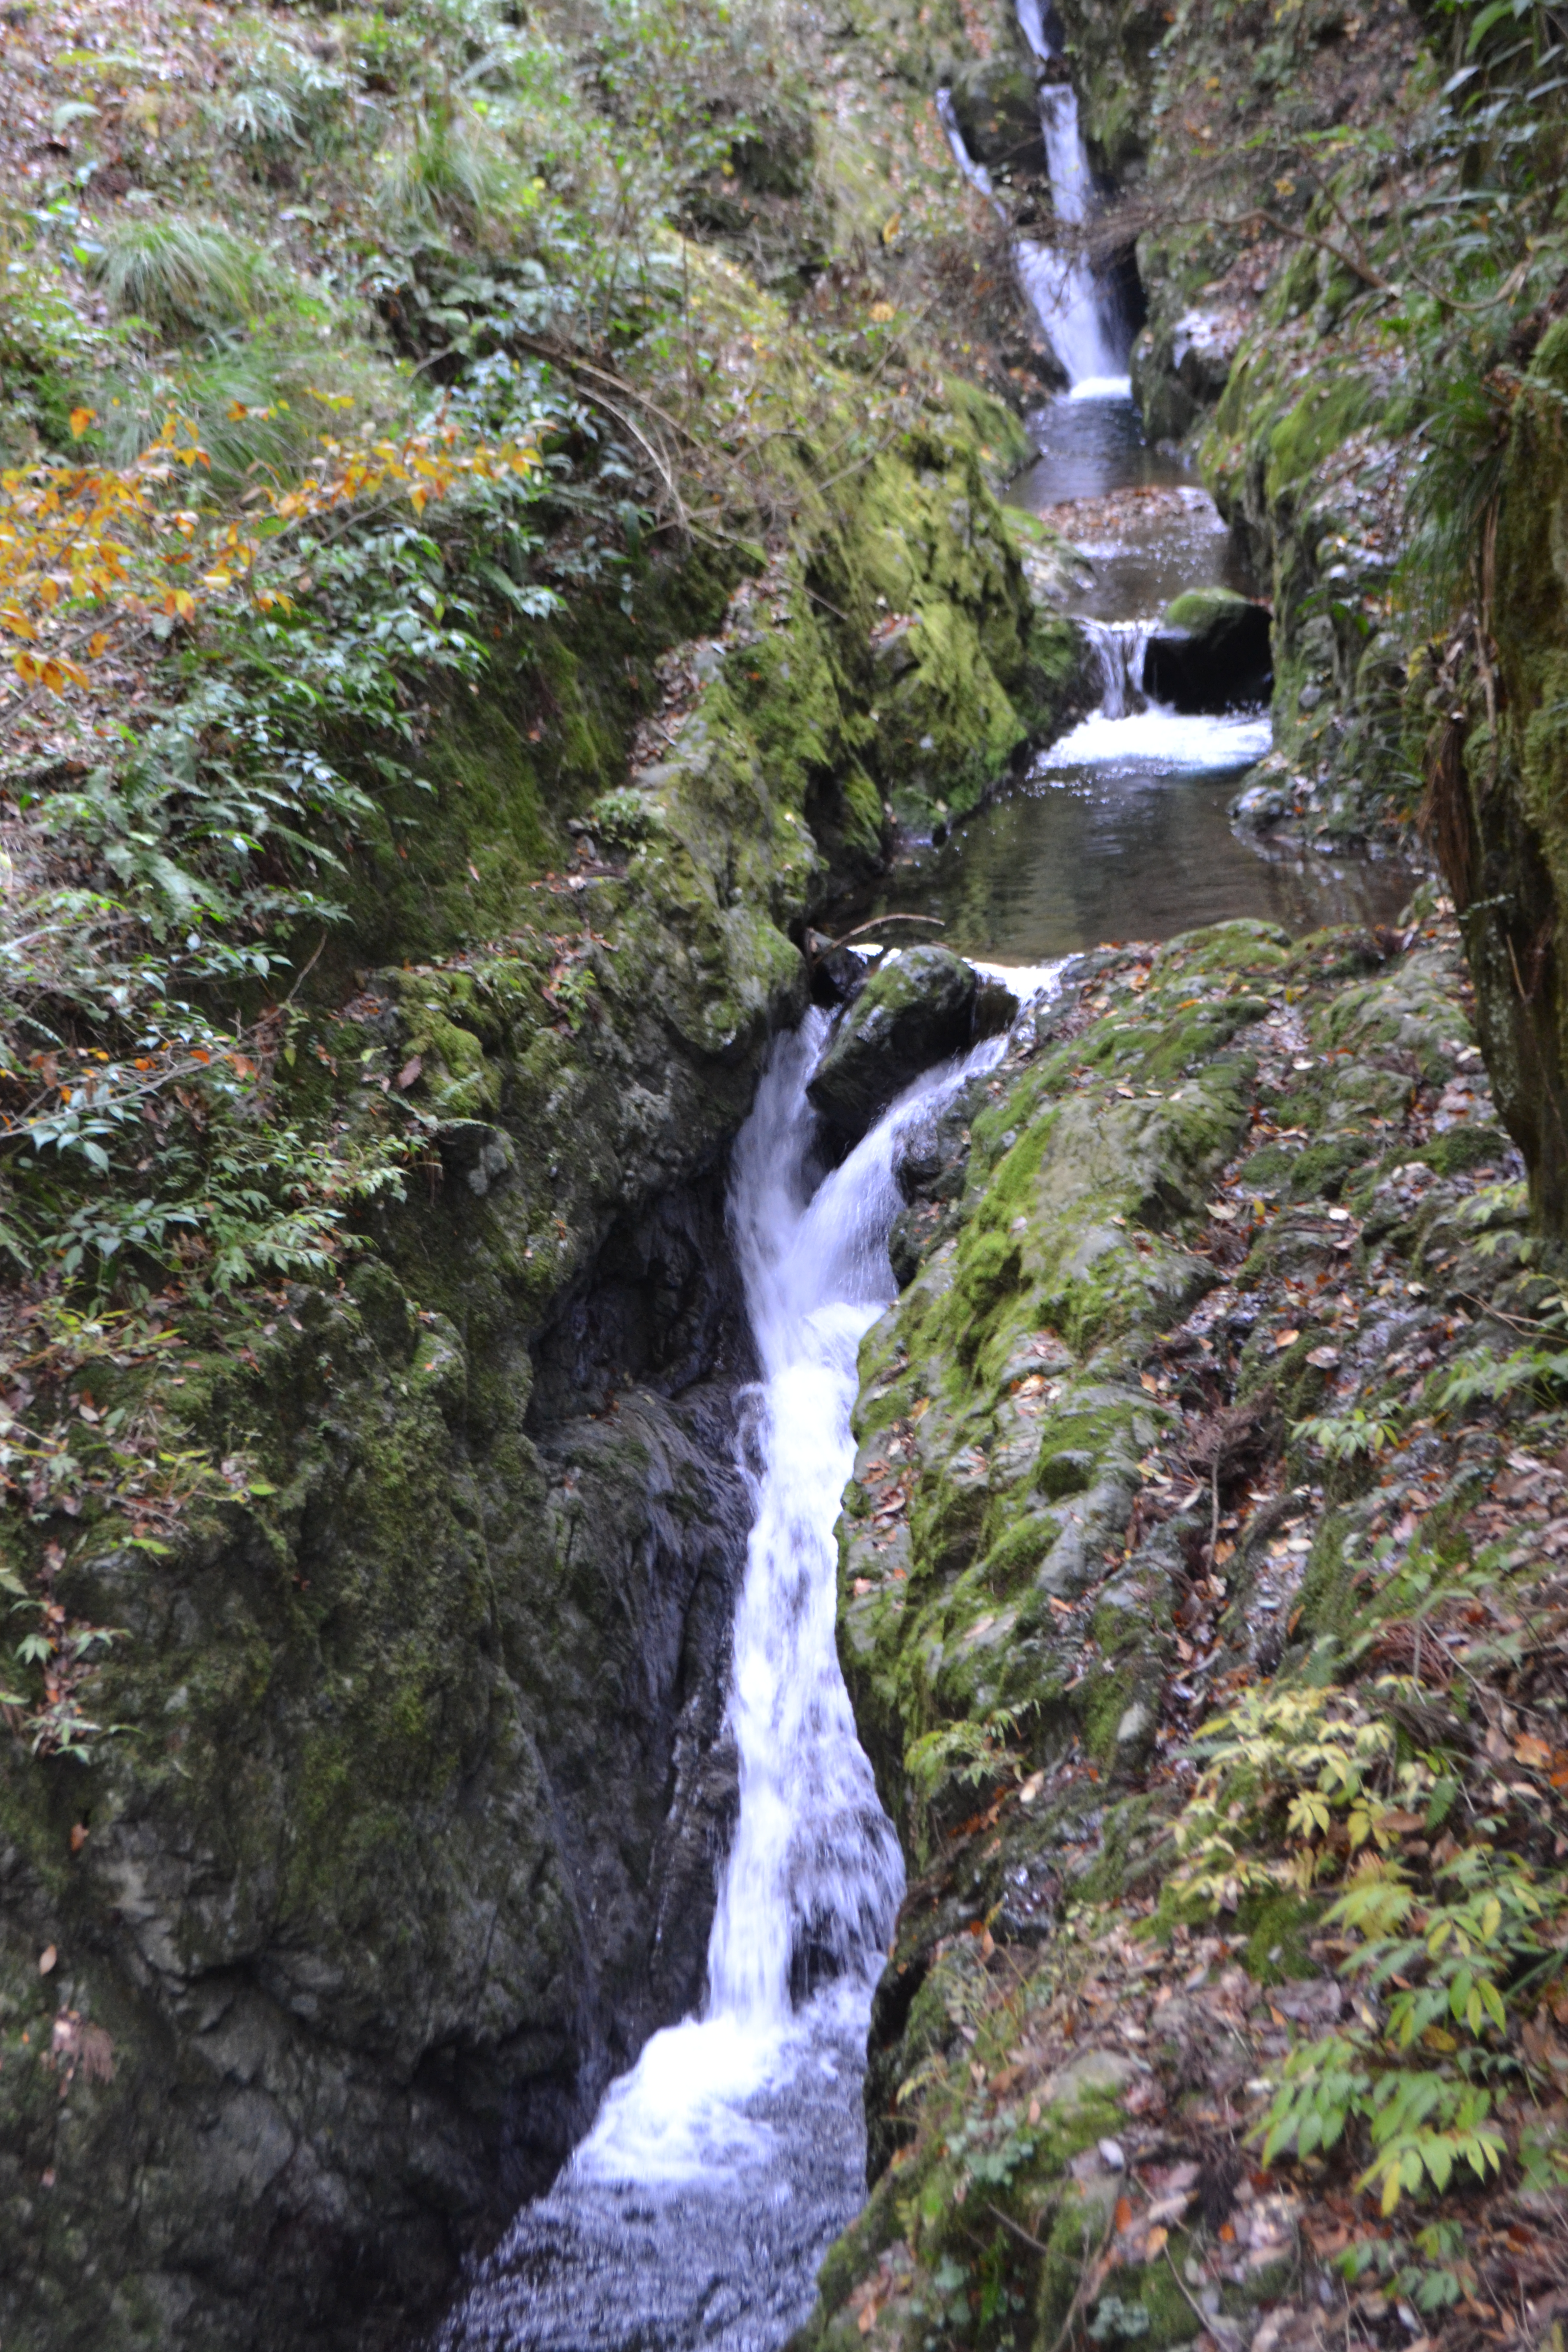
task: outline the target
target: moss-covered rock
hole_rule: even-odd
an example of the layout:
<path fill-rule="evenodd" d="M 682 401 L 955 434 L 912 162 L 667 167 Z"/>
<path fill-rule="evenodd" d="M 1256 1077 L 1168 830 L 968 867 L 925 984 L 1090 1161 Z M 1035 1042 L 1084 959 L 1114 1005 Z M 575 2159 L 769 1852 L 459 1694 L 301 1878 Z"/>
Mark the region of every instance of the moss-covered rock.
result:
<path fill-rule="evenodd" d="M 1341 1996 L 1317 1937 L 1321 1907 L 1280 1862 L 1239 1896 L 1194 1969 L 1187 1938 L 1215 1899 L 1184 1889 L 1173 1825 L 1185 1801 L 1184 1742 L 1215 1709 L 1281 1670 L 1311 1687 L 1376 1651 L 1368 1622 L 1389 1538 L 1381 1451 L 1314 1457 L 1315 1418 L 1374 1420 L 1423 1496 L 1438 1441 L 1420 1370 L 1464 1343 L 1454 1308 L 1508 1275 L 1492 1235 L 1467 1247 L 1477 1183 L 1451 1134 L 1506 1160 L 1467 1029 L 1452 924 L 1396 951 L 1355 930 L 1289 940 L 1268 925 L 1233 922 L 1151 949 L 1085 958 L 1062 998 L 1037 1009 L 910 1165 L 901 1298 L 863 1340 L 857 1459 L 840 1524 L 839 1651 L 860 1729 L 907 1853 L 911 1879 L 873 2009 L 866 2093 L 872 2200 L 829 2260 L 801 2346 L 916 2346 L 936 2315 L 954 2343 L 988 2343 L 988 2315 L 1005 2308 L 1016 2341 L 1049 2352 L 1071 2321 L 1095 2342 L 1179 2344 L 1285 2294 L 1297 2255 L 1293 2196 L 1234 2176 L 1196 2195 L 1215 2100 L 1260 2096 L 1256 2077 L 1289 2046 L 1279 2019 L 1338 2017 Z M 1462 1469 L 1428 1525 L 1455 1564 L 1467 1559 Z M 1081 2106 L 1058 2104 L 1068 2056 L 1084 2063 Z M 1211 1995 L 1209 1959 L 1230 1955 Z"/>
<path fill-rule="evenodd" d="M 1272 679 L 1269 614 L 1265 607 L 1224 588 L 1212 587 L 1186 592 L 1167 608 L 1163 627 L 1151 637 L 1145 660 L 1145 683 L 1153 697 L 1184 711 L 1223 710 L 1266 700 Z"/>
<path fill-rule="evenodd" d="M 1428 658 L 1416 676 L 1417 732 L 1428 782 L 1434 831 L 1462 921 L 1476 985 L 1480 1031 L 1500 1113 L 1526 1157 L 1536 1213 L 1553 1234 L 1568 1233 L 1568 738 L 1562 722 L 1568 670 L 1568 605 L 1562 551 L 1568 498 L 1568 456 L 1559 414 L 1568 379 L 1568 327 L 1559 320 L 1543 336 L 1513 411 L 1498 509 L 1495 574 L 1489 613 L 1501 692 L 1471 659 L 1456 676 L 1458 647 L 1445 666 Z"/>
<path fill-rule="evenodd" d="M 866 983 L 836 1030 L 807 1087 L 812 1101 L 839 1131 L 855 1139 L 866 1131 L 885 1106 L 922 1070 L 967 1046 L 973 1036 L 977 985 L 974 968 L 941 947 L 915 947 L 888 958 Z"/>
<path fill-rule="evenodd" d="M 721 1214 L 725 1147 L 745 1115 L 768 1036 L 805 1007 L 806 914 L 885 855 L 887 783 L 917 727 L 931 791 L 978 794 L 1040 714 L 1040 622 L 981 457 L 989 404 L 973 398 L 847 470 L 800 461 L 796 530 L 778 557 L 648 567 L 632 619 L 612 597 L 499 648 L 481 691 L 432 698 L 415 761 L 385 782 L 344 877 L 348 921 L 311 971 L 276 1082 L 356 1131 L 418 1138 L 414 1180 L 352 1213 L 358 1270 L 257 1294 L 228 1315 L 185 1318 L 179 1357 L 124 1374 L 127 1408 L 156 1404 L 168 1441 L 233 1468 L 218 1496 L 132 1544 L 123 1519 L 39 1522 L 60 1607 L 119 1632 L 93 1695 L 110 1738 L 89 1764 L 8 1751 L 0 1771 L 6 1902 L 0 1926 L 0 2327 L 18 2352 L 344 2346 L 428 2311 L 468 2249 L 552 2175 L 613 2072 L 700 1995 L 714 1875 L 735 1791 L 721 1727 L 731 1601 L 744 1532 L 725 1400 L 743 1359 Z M 108 2038 L 61 2100 L 45 2029 L 62 2007 Z M 878 635 L 890 609 L 918 617 L 915 651 L 889 684 Z M 830 384 L 820 409 L 829 436 L 853 421 Z"/>

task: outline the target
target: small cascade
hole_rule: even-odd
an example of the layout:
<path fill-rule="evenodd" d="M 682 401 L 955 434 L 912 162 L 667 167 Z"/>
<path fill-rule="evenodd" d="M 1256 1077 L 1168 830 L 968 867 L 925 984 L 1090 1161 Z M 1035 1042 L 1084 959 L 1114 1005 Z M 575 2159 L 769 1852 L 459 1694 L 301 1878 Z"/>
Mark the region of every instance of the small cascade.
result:
<path fill-rule="evenodd" d="M 1101 687 L 1100 715 L 1109 719 L 1121 719 L 1142 710 L 1146 706 L 1143 675 L 1149 644 L 1160 623 L 1152 619 L 1109 621 L 1083 618 L 1078 623 L 1095 655 Z"/>
<path fill-rule="evenodd" d="M 1000 218 L 1006 219 L 1005 210 L 996 197 L 988 169 L 971 156 L 954 108 L 951 89 L 943 86 L 935 92 L 935 105 L 955 161 L 964 178 L 991 203 Z"/>

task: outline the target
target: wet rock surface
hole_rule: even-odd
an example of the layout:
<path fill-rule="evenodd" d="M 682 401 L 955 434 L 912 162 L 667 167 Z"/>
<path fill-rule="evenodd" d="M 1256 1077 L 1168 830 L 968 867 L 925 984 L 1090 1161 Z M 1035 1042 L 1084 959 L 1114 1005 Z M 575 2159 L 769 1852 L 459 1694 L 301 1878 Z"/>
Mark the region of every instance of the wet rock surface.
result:
<path fill-rule="evenodd" d="M 1221 588 L 1206 588 L 1184 593 L 1168 607 L 1163 625 L 1150 638 L 1144 671 L 1146 688 L 1155 699 L 1184 712 L 1220 711 L 1267 703 L 1273 680 L 1269 614 L 1267 607 Z"/>

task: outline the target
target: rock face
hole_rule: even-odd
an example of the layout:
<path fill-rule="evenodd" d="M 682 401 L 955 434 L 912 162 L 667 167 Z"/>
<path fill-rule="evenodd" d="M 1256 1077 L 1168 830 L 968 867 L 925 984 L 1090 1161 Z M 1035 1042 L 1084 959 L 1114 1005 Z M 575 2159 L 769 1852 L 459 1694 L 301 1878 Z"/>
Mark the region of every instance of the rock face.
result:
<path fill-rule="evenodd" d="M 1193 590 L 1176 599 L 1166 611 L 1163 627 L 1151 638 L 1145 662 L 1145 685 L 1153 698 L 1184 712 L 1217 712 L 1267 701 L 1273 680 L 1268 609 L 1223 588 Z"/>
<path fill-rule="evenodd" d="M 1047 170 L 1035 79 L 1026 68 L 1009 58 L 968 62 L 954 74 L 951 85 L 952 106 L 971 156 L 1004 184 L 1018 176 L 1043 177 Z"/>
<path fill-rule="evenodd" d="M 1234 312 L 1193 310 L 1144 328 L 1133 342 L 1131 362 L 1131 383 L 1150 439 L 1180 441 L 1215 403 L 1224 390 L 1243 336 L 1246 323 Z"/>
<path fill-rule="evenodd" d="M 840 1134 L 852 1141 L 863 1135 L 895 1096 L 924 1069 L 969 1045 L 973 1034 L 977 981 L 973 966 L 940 947 L 919 947 L 890 959 L 869 980 L 837 1029 L 807 1088 L 811 1100 Z"/>
<path fill-rule="evenodd" d="M 611 2074 L 700 1994 L 714 1878 L 734 1800 L 733 1762 L 721 1738 L 731 1608 L 749 1524 L 728 1400 L 745 1351 L 722 1286 L 722 1219 L 713 1184 L 613 1234 L 595 1279 L 536 1345 L 493 1329 L 479 1348 L 444 1316 L 418 1313 L 388 1270 L 366 1265 L 336 1301 L 296 1294 L 300 1336 L 266 1352 L 276 1459 L 289 1465 L 270 1540 L 235 1530 L 148 1576 L 135 1553 L 93 1563 L 91 1603 L 128 1631 L 117 1704 L 157 1733 L 101 1769 L 59 1775 L 31 1828 L 41 1858 L 83 1817 L 91 1833 L 68 1880 L 8 1853 L 6 1993 L 34 2006 L 37 1952 L 57 1946 L 56 1992 L 112 2038 L 113 2084 L 6 2080 L 7 2342 L 33 2347 L 372 2341 L 377 2318 L 426 2308 L 462 2245 L 552 2177 Z M 112 2312 L 50 2264 L 45 2231 L 29 2263 L 22 2222 L 41 2195 L 130 2254 Z"/>
<path fill-rule="evenodd" d="M 1349 1997 L 1314 1937 L 1321 1916 L 1254 1815 L 1205 1895 L 1180 1885 L 1190 1780 L 1171 1768 L 1200 1726 L 1241 1689 L 1300 1694 L 1317 1675 L 1384 1710 L 1373 1643 L 1408 1566 L 1431 1561 L 1414 1514 L 1384 1543 L 1400 1494 L 1441 1494 L 1456 1517 L 1519 1456 L 1507 1429 L 1444 1429 L 1426 1414 L 1463 1349 L 1516 1348 L 1509 1320 L 1548 1285 L 1531 1265 L 1515 1168 L 1467 1031 L 1458 926 L 1436 920 L 1394 939 L 1232 922 L 1147 949 L 1089 956 L 907 1155 L 895 1259 L 903 1296 L 863 1340 L 857 1459 L 840 1524 L 839 1649 L 859 1728 L 909 1859 L 910 1884 L 873 2012 L 866 2095 L 873 2195 L 822 2269 L 819 2304 L 793 2352 L 847 2352 L 862 2342 L 918 2343 L 941 2308 L 957 2343 L 973 2343 L 980 2296 L 1007 2296 L 1020 2346 L 1052 2352 L 1076 2307 L 1089 2339 L 1172 2347 L 1290 2294 L 1297 2209 L 1285 2186 L 1231 2214 L 1233 2179 L 1197 2205 L 1212 2103 L 1284 2058 L 1287 2017 L 1321 2031 Z M 1312 1415 L 1346 1415 L 1352 1399 L 1388 1426 L 1388 1454 L 1352 1467 L 1313 1454 Z M 1218 2284 L 1211 2315 L 1173 2291 L 1172 2265 Z M 1501 1511 L 1466 1521 L 1463 1575 Z M 1155 2167 L 1176 2193 L 1155 2209 L 1132 2202 Z M 1556 1691 L 1555 1652 L 1542 1644 L 1536 1687 Z M 1116 2236 L 1115 2267 L 1085 2258 Z"/>
<path fill-rule="evenodd" d="M 129 1543 L 126 1519 L 41 1511 L 20 1530 L 70 1616 L 116 1630 L 92 1712 L 121 1729 L 83 1763 L 5 1747 L 0 1769 L 0 2332 L 11 2352 L 344 2352 L 401 2340 L 447 2294 L 458 2266 L 561 2161 L 612 2072 L 700 1996 L 713 1883 L 735 1794 L 721 1731 L 730 1609 L 746 1527 L 727 1400 L 748 1363 L 724 1270 L 723 1167 L 772 1032 L 804 1010 L 808 911 L 881 858 L 903 728 L 963 748 L 977 794 L 1050 704 L 1041 625 L 978 453 L 995 414 L 974 395 L 973 415 L 925 420 L 828 497 L 804 470 L 797 536 L 765 578 L 653 573 L 635 623 L 612 598 L 498 654 L 483 695 L 460 694 L 431 731 L 419 782 L 387 782 L 406 854 L 346 872 L 347 939 L 310 978 L 317 1050 L 287 1076 L 345 1120 L 403 1106 L 422 1143 L 405 1201 L 354 1213 L 357 1261 L 177 1321 L 178 1349 L 124 1363 L 99 1407 L 163 1412 L 172 1447 L 246 1470 Z M 876 633 L 887 609 L 919 616 L 896 680 L 879 666 Z M 654 731 L 639 740 L 634 688 L 659 666 L 674 683 Z"/>
<path fill-rule="evenodd" d="M 1437 663 L 1426 648 L 1412 673 L 1412 717 L 1427 777 L 1426 821 L 1464 923 L 1485 1051 L 1500 1110 L 1529 1166 L 1533 1206 L 1550 1233 L 1568 1234 L 1568 736 L 1562 722 L 1568 686 L 1568 588 L 1563 553 L 1568 484 L 1558 412 L 1568 383 L 1568 324 L 1547 330 L 1513 409 L 1498 506 L 1495 564 L 1488 621 L 1498 672 L 1463 635 Z"/>

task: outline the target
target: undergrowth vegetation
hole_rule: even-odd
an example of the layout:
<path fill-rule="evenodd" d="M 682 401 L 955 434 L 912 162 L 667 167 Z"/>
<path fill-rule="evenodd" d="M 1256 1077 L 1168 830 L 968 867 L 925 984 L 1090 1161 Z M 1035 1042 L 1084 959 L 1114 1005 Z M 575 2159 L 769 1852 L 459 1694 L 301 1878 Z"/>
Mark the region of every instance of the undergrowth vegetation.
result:
<path fill-rule="evenodd" d="M 794 438 L 829 421 L 827 484 L 868 463 L 945 394 L 877 275 L 850 271 L 833 301 L 831 365 L 862 376 L 855 415 L 805 317 L 793 326 L 692 233 L 721 239 L 798 295 L 856 207 L 880 230 L 904 169 L 910 217 L 951 226 L 963 201 L 915 150 L 858 178 L 812 171 L 820 118 L 791 27 L 765 1 L 628 8 L 608 0 L 525 21 L 496 0 L 427 0 L 389 15 L 86 4 L 14 26 L 4 61 L 15 145 L 0 153 L 0 633 L 11 668 L 0 693 L 5 902 L 0 926 L 0 1248 L 5 1252 L 6 1489 L 35 1529 L 56 1509 L 128 1514 L 133 1541 L 161 1543 L 172 1496 L 248 1491 L 244 1464 L 201 1465 L 158 1372 L 169 1351 L 258 1284 L 335 1278 L 375 1212 L 432 1160 L 431 1123 L 405 1087 L 356 1090 L 331 1051 L 330 1006 L 384 943 L 365 921 L 432 799 L 428 749 L 454 708 L 542 659 L 539 632 L 607 600 L 635 625 L 660 570 L 698 550 L 719 580 L 757 571 L 799 505 Z M 37 1748 L 81 1749 L 86 1719 L 75 1696 L 108 1634 L 51 1620 L 49 1583 L 25 1538 L 5 1570 L 16 1606 L 37 1610 L 2 1702 Z M 93 1365 L 144 1370 L 135 1431 L 94 1412 Z M 645 811 L 597 803 L 595 829 L 613 851 L 647 835 Z M 39 124 L 51 141 L 41 175 L 22 161 Z"/>

